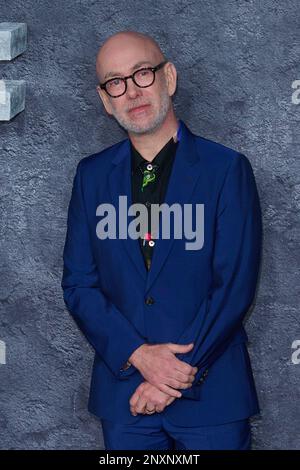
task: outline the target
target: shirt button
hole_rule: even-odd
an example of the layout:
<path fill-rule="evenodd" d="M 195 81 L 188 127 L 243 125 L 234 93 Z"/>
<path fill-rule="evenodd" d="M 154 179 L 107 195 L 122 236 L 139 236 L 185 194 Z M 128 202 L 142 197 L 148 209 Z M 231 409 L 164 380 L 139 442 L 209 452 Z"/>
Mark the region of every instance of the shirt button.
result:
<path fill-rule="evenodd" d="M 147 168 L 146 166 L 147 170 L 151 171 L 153 168 L 152 164 L 147 164 Z"/>
<path fill-rule="evenodd" d="M 155 242 L 152 240 L 149 241 L 149 246 L 152 247 L 155 245 Z"/>
<path fill-rule="evenodd" d="M 145 303 L 148 305 L 152 305 L 154 303 L 154 299 L 150 296 L 145 299 Z"/>

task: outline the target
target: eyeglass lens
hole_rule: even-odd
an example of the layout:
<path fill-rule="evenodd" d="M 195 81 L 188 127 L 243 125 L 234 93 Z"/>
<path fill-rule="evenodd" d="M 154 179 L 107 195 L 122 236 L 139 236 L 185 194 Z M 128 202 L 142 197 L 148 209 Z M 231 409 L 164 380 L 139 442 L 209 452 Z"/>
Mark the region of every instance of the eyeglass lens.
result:
<path fill-rule="evenodd" d="M 138 86 L 142 87 L 146 87 L 151 85 L 154 79 L 154 72 L 150 69 L 137 70 L 133 75 L 134 80 Z M 117 78 L 110 81 L 106 84 L 106 88 L 109 94 L 113 96 L 119 95 L 124 93 L 126 87 L 124 79 Z"/>

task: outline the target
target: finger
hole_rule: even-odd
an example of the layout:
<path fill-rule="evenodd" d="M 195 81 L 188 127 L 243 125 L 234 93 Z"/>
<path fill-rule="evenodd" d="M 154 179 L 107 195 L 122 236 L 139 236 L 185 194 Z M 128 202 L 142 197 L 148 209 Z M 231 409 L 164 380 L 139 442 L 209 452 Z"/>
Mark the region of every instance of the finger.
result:
<path fill-rule="evenodd" d="M 130 410 L 133 416 L 137 416 L 138 413 L 137 408 L 137 404 L 134 404 L 136 405 L 130 407 Z"/>
<path fill-rule="evenodd" d="M 156 407 L 154 403 L 148 401 L 146 405 L 145 412 L 146 410 L 146 414 L 151 414 L 155 413 L 156 409 Z"/>
<path fill-rule="evenodd" d="M 160 413 L 168 406 L 169 402 L 175 401 L 174 400 L 174 398 L 169 398 L 171 399 L 164 402 L 165 403 L 156 406 L 156 412 L 159 413 Z"/>
<path fill-rule="evenodd" d="M 185 362 L 178 359 L 179 358 L 174 357 L 174 368 L 178 370 L 186 375 L 194 375 L 198 372 L 198 368 L 190 365 Z"/>
<path fill-rule="evenodd" d="M 191 387 L 193 385 L 190 383 L 183 383 L 178 381 L 171 378 L 169 378 L 166 384 L 174 389 L 187 389 Z"/>
<path fill-rule="evenodd" d="M 138 402 L 140 395 L 136 393 L 134 393 L 134 394 L 130 400 L 130 409 L 131 413 L 135 416 L 137 415 L 136 406 Z"/>
<path fill-rule="evenodd" d="M 130 399 L 129 403 L 130 405 L 130 407 L 134 408 L 138 401 L 140 396 L 140 394 L 135 391 L 135 392 Z"/>
<path fill-rule="evenodd" d="M 169 375 L 161 382 L 165 385 L 177 390 L 180 389 L 185 389 L 189 388 L 193 385 L 194 377 L 190 376 L 178 375 L 178 372 L 177 372 L 172 371 L 172 375 Z M 180 377 L 180 379 L 179 379 L 175 377 Z"/>
<path fill-rule="evenodd" d="M 143 397 L 143 395 L 141 395 L 137 403 L 135 408 L 137 413 L 145 414 L 145 410 L 146 408 L 147 402 L 146 398 Z"/>
<path fill-rule="evenodd" d="M 163 392 L 171 396 L 176 398 L 180 398 L 182 395 L 182 393 L 177 390 L 174 389 L 165 384 L 160 384 L 156 387 Z"/>
<path fill-rule="evenodd" d="M 167 343 L 169 350 L 174 353 L 184 353 L 188 352 L 193 349 L 194 345 L 193 343 L 188 344 L 186 345 L 182 345 L 171 343 Z"/>
<path fill-rule="evenodd" d="M 174 400 L 174 397 L 169 397 L 171 398 L 168 398 L 167 402 L 167 406 L 171 404 Z"/>
<path fill-rule="evenodd" d="M 172 376 L 168 376 L 171 378 L 175 380 L 177 380 L 181 383 L 186 384 L 184 385 L 192 384 L 194 380 L 195 376 L 191 374 L 192 375 L 188 375 L 181 373 L 183 372 L 177 371 L 176 369 L 172 371 Z"/>
<path fill-rule="evenodd" d="M 186 375 L 193 375 L 197 373 L 198 372 L 198 368 L 190 365 L 183 361 L 182 361 L 175 357 L 174 368 L 182 373 Z"/>

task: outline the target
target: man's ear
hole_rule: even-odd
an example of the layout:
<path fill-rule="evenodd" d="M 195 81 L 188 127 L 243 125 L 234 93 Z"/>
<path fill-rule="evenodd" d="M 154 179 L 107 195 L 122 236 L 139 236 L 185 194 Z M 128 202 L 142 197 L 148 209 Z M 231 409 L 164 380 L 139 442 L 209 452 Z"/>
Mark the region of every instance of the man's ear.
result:
<path fill-rule="evenodd" d="M 96 88 L 96 90 L 108 114 L 112 115 L 112 109 L 109 98 L 108 97 L 105 91 L 101 89 L 99 85 L 97 85 Z"/>
<path fill-rule="evenodd" d="M 168 62 L 165 66 L 165 76 L 166 78 L 169 95 L 169 96 L 173 96 L 174 92 L 175 94 L 177 83 L 177 71 L 174 64 L 172 62 Z"/>

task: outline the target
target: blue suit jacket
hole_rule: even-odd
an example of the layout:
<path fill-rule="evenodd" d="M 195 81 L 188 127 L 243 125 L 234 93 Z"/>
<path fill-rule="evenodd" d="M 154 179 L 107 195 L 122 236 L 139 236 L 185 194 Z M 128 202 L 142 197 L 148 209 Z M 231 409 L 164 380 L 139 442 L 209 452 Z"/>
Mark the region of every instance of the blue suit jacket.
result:
<path fill-rule="evenodd" d="M 262 232 L 261 211 L 257 189 L 251 165 L 246 156 L 222 145 L 193 134 L 180 119 L 181 133 L 164 203 L 204 204 L 204 246 L 198 250 L 185 250 L 185 243 L 192 240 L 173 238 L 156 240 L 150 272 L 146 270 L 138 240 L 121 238 L 100 240 L 96 233 L 96 226 L 100 219 L 96 214 L 97 205 L 104 203 L 114 204 L 118 220 L 118 195 L 126 195 L 131 205 L 131 166 L 130 143 L 128 138 L 98 153 L 83 158 L 77 166 L 68 213 L 67 232 L 63 257 L 64 265 L 62 284 L 66 306 L 81 330 L 95 351 L 88 408 L 94 415 L 121 423 L 135 423 L 142 415 L 134 417 L 130 414 L 129 400 L 136 388 L 144 379 L 134 365 L 125 371 L 120 370 L 133 351 L 143 343 L 195 343 L 191 353 L 176 355 L 181 359 L 199 368 L 193 386 L 164 410 L 165 416 L 177 425 L 192 426 L 223 423 L 248 417 L 259 412 L 258 400 L 246 343 L 248 339 L 242 321 L 254 299 L 260 261 Z M 150 296 L 155 300 L 152 304 L 144 301 Z"/>

